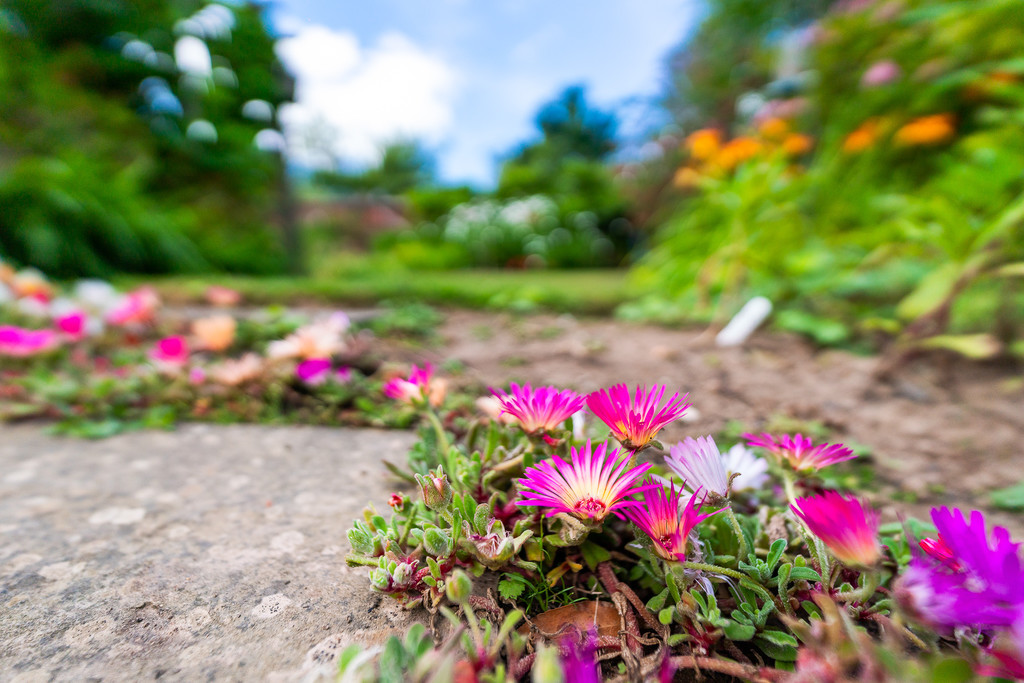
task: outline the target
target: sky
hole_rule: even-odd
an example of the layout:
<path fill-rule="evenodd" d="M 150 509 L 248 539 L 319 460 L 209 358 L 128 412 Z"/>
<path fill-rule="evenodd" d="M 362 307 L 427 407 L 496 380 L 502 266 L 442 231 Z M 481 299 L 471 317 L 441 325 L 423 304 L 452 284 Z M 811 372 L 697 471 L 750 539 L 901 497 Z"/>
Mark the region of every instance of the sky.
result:
<path fill-rule="evenodd" d="M 279 34 L 278 55 L 297 78 L 296 102 L 280 112 L 294 162 L 318 167 L 340 161 L 351 167 L 373 163 L 383 143 L 404 138 L 419 139 L 437 154 L 439 176 L 445 181 L 488 186 L 494 181 L 498 159 L 536 133 L 532 122 L 536 110 L 570 84 L 585 84 L 589 99 L 598 106 L 622 110 L 625 131 L 636 130 L 655 113 L 641 105 L 657 96 L 664 76 L 664 56 L 682 39 L 695 19 L 696 0 L 370 0 L 279 0 L 272 6 L 271 23 Z"/>

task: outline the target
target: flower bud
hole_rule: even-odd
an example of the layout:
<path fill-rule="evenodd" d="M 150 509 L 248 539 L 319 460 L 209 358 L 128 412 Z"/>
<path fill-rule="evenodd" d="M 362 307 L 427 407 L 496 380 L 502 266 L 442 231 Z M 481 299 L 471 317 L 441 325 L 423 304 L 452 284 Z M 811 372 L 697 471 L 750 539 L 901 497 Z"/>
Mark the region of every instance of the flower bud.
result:
<path fill-rule="evenodd" d="M 449 600 L 453 603 L 461 605 L 465 604 L 468 600 L 472 592 L 472 580 L 466 572 L 460 569 L 456 569 L 446 580 L 446 593 Z"/>
<path fill-rule="evenodd" d="M 425 476 L 416 474 L 415 478 L 420 487 L 424 502 L 430 510 L 437 512 L 448 508 L 453 498 L 453 491 L 442 468 L 438 467 L 436 471 L 429 473 Z"/>
<path fill-rule="evenodd" d="M 453 547 L 453 543 L 452 539 L 449 535 L 437 528 L 429 528 L 425 530 L 423 537 L 423 543 L 424 547 L 429 554 L 434 557 L 447 557 L 452 554 Z"/>

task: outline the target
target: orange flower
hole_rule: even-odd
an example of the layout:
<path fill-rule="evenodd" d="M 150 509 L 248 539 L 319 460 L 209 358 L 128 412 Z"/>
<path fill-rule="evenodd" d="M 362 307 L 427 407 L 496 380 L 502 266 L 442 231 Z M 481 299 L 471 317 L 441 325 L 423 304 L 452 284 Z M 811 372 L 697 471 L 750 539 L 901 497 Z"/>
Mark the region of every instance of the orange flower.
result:
<path fill-rule="evenodd" d="M 673 179 L 673 185 L 678 188 L 683 189 L 697 187 L 701 179 L 701 174 L 693 168 L 687 167 L 682 167 L 675 172 Z"/>
<path fill-rule="evenodd" d="M 754 139 L 749 137 L 738 137 L 728 142 L 720 151 L 716 159 L 717 165 L 726 170 L 731 170 L 740 164 L 750 159 L 755 156 L 761 151 L 762 147 L 761 143 Z"/>
<path fill-rule="evenodd" d="M 799 156 L 805 154 L 811 150 L 815 140 L 810 136 L 798 133 L 791 133 L 782 141 L 782 148 L 785 153 L 790 156 Z"/>
<path fill-rule="evenodd" d="M 845 138 L 842 147 L 843 151 L 849 153 L 859 153 L 872 146 L 875 142 L 878 136 L 879 130 L 879 123 L 878 119 L 872 118 L 865 121 Z"/>
<path fill-rule="evenodd" d="M 897 144 L 910 146 L 929 145 L 939 144 L 948 140 L 955 135 L 955 119 L 953 115 L 948 113 L 942 113 L 918 118 L 906 124 L 897 130 L 895 137 Z"/>
<path fill-rule="evenodd" d="M 197 337 L 202 348 L 213 351 L 223 351 L 230 347 L 234 340 L 237 327 L 236 319 L 228 315 L 218 315 L 195 320 L 192 324 L 192 333 Z"/>
<path fill-rule="evenodd" d="M 774 140 L 781 140 L 790 132 L 790 124 L 784 119 L 777 117 L 773 117 L 765 120 L 759 125 L 758 130 L 761 136 L 767 139 Z"/>
<path fill-rule="evenodd" d="M 710 159 L 719 151 L 721 144 L 721 133 L 716 129 L 707 128 L 695 131 L 688 136 L 685 141 L 685 146 L 693 159 L 700 161 L 706 161 Z"/>

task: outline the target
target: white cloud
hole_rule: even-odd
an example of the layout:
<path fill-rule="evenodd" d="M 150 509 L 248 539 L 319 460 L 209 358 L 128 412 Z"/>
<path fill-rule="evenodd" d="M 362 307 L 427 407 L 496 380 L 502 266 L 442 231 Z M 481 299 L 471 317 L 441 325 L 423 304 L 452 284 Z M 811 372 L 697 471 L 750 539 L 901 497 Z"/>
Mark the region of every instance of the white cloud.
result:
<path fill-rule="evenodd" d="M 335 155 L 347 161 L 370 162 L 378 158 L 381 145 L 398 138 L 414 138 L 435 144 L 451 131 L 457 78 L 455 70 L 441 58 L 421 48 L 401 33 L 393 32 L 382 35 L 373 46 L 363 48 L 354 34 L 318 25 L 292 24 L 293 35 L 278 42 L 278 55 L 297 79 L 295 102 L 282 108 L 281 113 L 291 153 L 296 160 L 310 164 L 324 164 L 328 155 L 317 153 L 316 146 L 329 146 Z"/>

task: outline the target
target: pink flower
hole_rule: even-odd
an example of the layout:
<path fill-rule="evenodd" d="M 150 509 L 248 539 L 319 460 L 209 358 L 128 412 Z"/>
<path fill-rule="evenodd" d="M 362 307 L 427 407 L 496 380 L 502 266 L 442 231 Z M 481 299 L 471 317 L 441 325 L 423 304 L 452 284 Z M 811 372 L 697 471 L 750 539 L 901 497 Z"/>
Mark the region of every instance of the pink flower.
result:
<path fill-rule="evenodd" d="M 792 511 L 802 520 L 809 530 L 825 543 L 838 560 L 848 565 L 866 567 L 873 565 L 882 555 L 877 539 L 880 515 L 855 497 L 844 497 L 833 491 L 827 491 L 821 496 L 798 498 L 791 506 Z"/>
<path fill-rule="evenodd" d="M 296 367 L 295 372 L 300 381 L 311 386 L 316 386 L 324 384 L 327 380 L 330 372 L 332 363 L 329 359 L 310 359 L 300 362 Z"/>
<path fill-rule="evenodd" d="M 675 561 L 686 561 L 689 535 L 698 524 L 709 517 L 722 511 L 724 508 L 708 514 L 701 514 L 700 510 L 704 500 L 700 490 L 694 492 L 684 504 L 674 485 L 667 491 L 661 485 L 644 490 L 640 505 L 624 509 L 624 515 L 647 535 L 652 542 L 655 553 L 666 560 Z"/>
<path fill-rule="evenodd" d="M 883 60 L 875 63 L 864 72 L 861 81 L 861 88 L 867 88 L 876 87 L 888 84 L 900 78 L 902 71 L 898 64 L 891 60 Z"/>
<path fill-rule="evenodd" d="M 959 570 L 959 566 L 955 559 L 954 553 L 945 542 L 940 534 L 936 539 L 927 538 L 923 539 L 919 542 L 919 546 L 926 554 L 955 571 Z"/>
<path fill-rule="evenodd" d="M 187 341 L 181 336 L 171 336 L 159 340 L 149 354 L 151 359 L 164 369 L 177 369 L 182 367 L 188 362 L 189 352 Z"/>
<path fill-rule="evenodd" d="M 649 444 L 663 427 L 680 417 L 691 406 L 685 401 L 687 395 L 674 394 L 663 407 L 658 406 L 666 390 L 663 385 L 655 385 L 648 391 L 646 387 L 638 386 L 633 397 L 626 384 L 618 384 L 609 388 L 592 393 L 586 397 L 586 402 L 591 411 L 609 427 L 617 440 L 626 448 L 635 451 L 642 449 Z"/>
<path fill-rule="evenodd" d="M 815 446 L 811 439 L 800 434 L 794 436 L 784 435 L 778 439 L 774 436 L 766 433 L 756 436 L 746 432 L 742 437 L 747 440 L 748 446 L 764 448 L 773 454 L 779 462 L 786 462 L 796 471 L 812 471 L 857 457 L 852 450 L 841 444 L 831 444 L 825 443 Z"/>
<path fill-rule="evenodd" d="M 609 452 L 604 442 L 593 449 L 589 440 L 583 448 L 571 448 L 571 465 L 556 456 L 540 462 L 526 470 L 518 485 L 524 497 L 515 505 L 549 507 L 548 517 L 564 512 L 586 522 L 599 523 L 610 513 L 620 516 L 619 510 L 639 503 L 629 497 L 642 490 L 639 481 L 650 467 L 650 463 L 629 468 L 630 454 L 613 449 Z"/>
<path fill-rule="evenodd" d="M 216 285 L 212 285 L 207 288 L 205 295 L 208 302 L 214 306 L 223 307 L 228 307 L 237 306 L 241 301 L 242 295 L 238 291 L 222 286 Z"/>
<path fill-rule="evenodd" d="M 348 343 L 346 335 L 349 325 L 348 317 L 341 313 L 336 313 L 325 319 L 314 322 L 299 328 L 282 340 L 272 342 L 268 345 L 267 354 L 271 359 L 290 358 L 299 358 L 308 359 L 327 358 L 346 350 Z"/>
<path fill-rule="evenodd" d="M 118 326 L 147 324 L 153 321 L 158 306 L 160 301 L 154 289 L 147 287 L 143 287 L 124 296 L 114 309 L 107 314 L 107 322 Z"/>
<path fill-rule="evenodd" d="M 510 394 L 491 388 L 491 393 L 501 402 L 501 413 L 515 417 L 525 432 L 529 434 L 554 431 L 560 428 L 564 422 L 583 407 L 584 400 L 581 396 L 570 390 L 560 390 L 552 386 L 538 387 L 535 391 L 528 382 L 522 386 L 515 383 L 510 383 Z"/>
<path fill-rule="evenodd" d="M 57 318 L 55 322 L 56 326 L 65 337 L 72 341 L 79 341 L 85 337 L 87 332 L 86 326 L 88 318 L 85 312 L 77 310 Z"/>
<path fill-rule="evenodd" d="M 385 396 L 412 405 L 421 405 L 427 402 L 436 408 L 443 402 L 446 390 L 446 384 L 443 380 L 433 377 L 433 366 L 429 363 L 425 363 L 423 368 L 413 365 L 408 378 L 394 378 L 385 383 L 383 390 Z"/>
<path fill-rule="evenodd" d="M 261 378 L 266 369 L 265 361 L 261 356 L 250 352 L 237 359 L 229 359 L 209 369 L 209 376 L 216 382 L 225 386 L 238 386 Z"/>
<path fill-rule="evenodd" d="M 38 355 L 55 349 L 59 344 L 58 334 L 52 330 L 32 330 L 10 325 L 0 326 L 0 356 L 27 357 Z"/>

